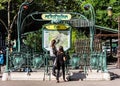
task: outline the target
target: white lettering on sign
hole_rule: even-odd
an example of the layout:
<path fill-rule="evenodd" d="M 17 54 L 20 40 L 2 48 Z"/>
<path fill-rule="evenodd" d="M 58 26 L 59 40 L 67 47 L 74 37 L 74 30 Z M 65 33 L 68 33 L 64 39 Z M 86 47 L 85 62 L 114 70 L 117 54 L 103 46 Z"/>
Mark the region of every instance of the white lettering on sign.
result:
<path fill-rule="evenodd" d="M 71 15 L 69 14 L 42 14 L 42 16 L 41 16 L 43 20 L 70 20 L 71 19 Z"/>

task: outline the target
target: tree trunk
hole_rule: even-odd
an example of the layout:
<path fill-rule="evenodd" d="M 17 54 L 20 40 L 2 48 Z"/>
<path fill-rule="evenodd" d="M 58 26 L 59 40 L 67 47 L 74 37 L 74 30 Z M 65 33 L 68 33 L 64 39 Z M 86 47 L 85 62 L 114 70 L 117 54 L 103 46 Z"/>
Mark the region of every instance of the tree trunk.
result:
<path fill-rule="evenodd" d="M 10 39 L 11 41 L 10 37 L 11 39 L 11 35 L 10 24 L 10 4 L 11 0 L 8 0 L 8 46 L 10 46 Z"/>

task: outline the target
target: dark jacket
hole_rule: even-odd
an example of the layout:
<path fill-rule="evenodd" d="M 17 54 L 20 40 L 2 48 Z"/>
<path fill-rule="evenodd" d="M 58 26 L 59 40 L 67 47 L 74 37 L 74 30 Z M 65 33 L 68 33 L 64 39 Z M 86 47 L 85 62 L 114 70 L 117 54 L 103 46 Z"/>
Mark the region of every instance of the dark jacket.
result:
<path fill-rule="evenodd" d="M 65 53 L 63 52 L 57 52 L 57 61 L 56 61 L 58 66 L 63 65 L 64 65 L 64 61 L 63 58 L 65 57 Z"/>

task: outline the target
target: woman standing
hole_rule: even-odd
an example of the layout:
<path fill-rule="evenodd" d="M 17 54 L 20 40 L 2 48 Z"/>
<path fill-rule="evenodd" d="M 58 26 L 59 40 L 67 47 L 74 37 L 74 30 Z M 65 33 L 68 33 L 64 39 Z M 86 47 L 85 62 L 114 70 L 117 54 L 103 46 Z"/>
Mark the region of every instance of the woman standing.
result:
<path fill-rule="evenodd" d="M 56 80 L 57 78 L 57 83 L 59 83 L 59 79 L 60 69 L 62 66 L 63 79 L 65 81 L 66 81 L 65 78 L 65 63 L 64 63 L 66 59 L 65 52 L 64 54 L 63 46 L 60 46 L 58 52 L 57 53 L 57 57 L 56 61 L 57 65 L 57 75 Z"/>
<path fill-rule="evenodd" d="M 51 58 L 53 62 L 53 66 L 52 73 L 55 77 L 56 75 L 56 71 L 55 73 L 56 66 L 54 64 L 56 57 L 57 53 L 57 49 L 55 45 L 56 44 L 56 40 L 53 39 L 51 42 L 50 55 Z"/>

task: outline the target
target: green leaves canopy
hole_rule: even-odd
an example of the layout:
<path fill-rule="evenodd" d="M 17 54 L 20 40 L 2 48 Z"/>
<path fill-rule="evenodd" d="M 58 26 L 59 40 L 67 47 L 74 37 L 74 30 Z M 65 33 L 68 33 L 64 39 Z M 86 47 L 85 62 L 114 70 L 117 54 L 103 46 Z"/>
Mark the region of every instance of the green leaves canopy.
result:
<path fill-rule="evenodd" d="M 4 6 L 2 4 L 7 2 L 9 0 L 0 0 L 0 9 L 4 9 Z"/>
<path fill-rule="evenodd" d="M 36 4 L 32 5 L 32 8 L 35 8 L 30 10 L 34 11 L 38 10 L 36 11 L 52 12 L 61 12 L 61 11 L 65 12 L 63 11 L 68 12 L 76 12 L 84 14 L 82 13 L 86 14 L 84 12 L 84 6 L 85 4 L 90 3 L 94 8 L 94 9 L 96 16 L 96 25 L 97 25 L 103 26 L 110 27 L 110 19 L 107 14 L 107 9 L 110 5 L 113 9 L 112 21 L 112 25 L 111 23 L 113 29 L 117 29 L 118 27 L 117 22 L 114 21 L 114 19 L 118 17 L 119 15 L 120 17 L 120 0 L 61 0 L 62 2 L 62 4 L 58 4 L 57 2 L 54 2 L 59 0 L 34 0 L 34 3 Z M 18 11 L 19 7 L 22 3 L 23 2 L 28 0 L 11 0 L 11 7 L 14 3 L 16 7 L 13 8 L 15 9 L 11 9 L 14 14 L 15 15 Z M 7 4 L 8 0 L 0 0 L 0 9 L 6 9 L 6 5 L 7 7 L 6 2 Z"/>

